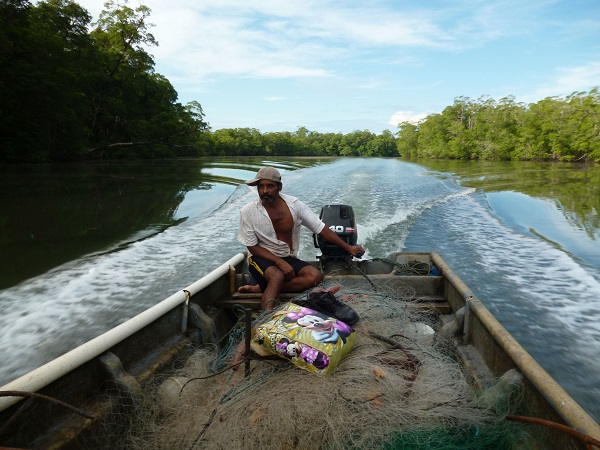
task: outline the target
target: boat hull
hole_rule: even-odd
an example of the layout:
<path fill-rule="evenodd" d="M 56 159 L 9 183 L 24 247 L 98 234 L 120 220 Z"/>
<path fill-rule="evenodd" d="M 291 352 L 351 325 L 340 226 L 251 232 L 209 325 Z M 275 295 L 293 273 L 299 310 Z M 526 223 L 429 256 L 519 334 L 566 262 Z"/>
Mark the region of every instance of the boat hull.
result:
<path fill-rule="evenodd" d="M 19 396 L 0 397 L 0 446 L 36 448 L 102 448 L 106 444 L 96 439 L 103 434 L 98 428 L 102 417 L 119 409 L 127 411 L 128 405 L 111 397 L 110 392 L 116 384 L 131 395 L 131 404 L 135 403 L 138 388 L 153 376 L 174 365 L 204 343 L 216 341 L 228 331 L 237 319 L 232 309 L 239 307 L 260 308 L 260 298 L 256 295 L 237 293 L 237 287 L 246 281 L 247 266 L 246 255 L 240 253 L 197 282 L 177 292 L 161 303 L 65 355 L 2 387 L 0 391 L 21 391 L 38 394 L 63 401 L 96 418 L 90 419 L 51 401 L 42 399 L 29 400 L 27 408 L 20 409 L 24 402 Z M 431 309 L 447 324 L 457 324 L 450 337 L 467 375 L 476 388 L 482 388 L 512 369 L 518 370 L 524 378 L 523 400 L 517 414 L 567 426 L 593 438 L 600 439 L 600 427 L 539 365 L 492 315 L 483 304 L 436 253 L 394 253 L 384 260 L 336 262 L 325 265 L 313 262 L 324 271 L 328 285 L 338 283 L 357 289 L 379 284 L 409 286 L 414 292 L 413 300 L 417 308 Z M 544 427 L 533 432 L 538 448 L 586 448 L 582 441 L 562 432 Z M 440 272 L 424 275 L 398 275 L 395 268 L 409 261 L 416 261 L 433 266 Z M 199 315 L 206 314 L 213 328 L 204 325 Z"/>

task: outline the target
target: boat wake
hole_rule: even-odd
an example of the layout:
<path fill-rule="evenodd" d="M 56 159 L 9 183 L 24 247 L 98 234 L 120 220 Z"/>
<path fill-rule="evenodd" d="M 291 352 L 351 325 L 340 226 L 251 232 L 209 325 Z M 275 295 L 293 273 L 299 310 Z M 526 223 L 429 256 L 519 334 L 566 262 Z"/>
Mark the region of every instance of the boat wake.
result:
<path fill-rule="evenodd" d="M 92 338 L 125 321 L 208 273 L 234 254 L 244 250 L 237 242 L 237 227 L 240 202 L 245 202 L 250 193 L 246 187 L 241 186 L 242 193 L 234 195 L 210 216 L 191 219 L 151 237 L 131 243 L 115 251 L 89 255 L 51 270 L 47 273 L 0 292 L 0 301 L 5 311 L 1 320 L 3 332 L 0 336 L 0 354 L 12 356 L 4 358 L 0 371 L 0 385 L 5 383 L 61 355 Z"/>
<path fill-rule="evenodd" d="M 592 343 L 600 342 L 600 272 L 581 266 L 582 262 L 552 243 L 509 226 L 487 208 L 485 202 L 476 196 L 460 197 L 431 211 L 416 222 L 406 245 L 410 251 L 432 250 L 439 252 L 516 339 L 556 380 L 590 412 L 600 413 L 597 404 L 590 399 L 600 397 L 600 387 L 591 381 L 588 374 L 600 372 L 600 348 Z"/>
<path fill-rule="evenodd" d="M 526 225 L 527 214 L 521 214 L 519 223 L 502 216 L 502 211 L 492 210 L 482 194 L 458 185 L 451 175 L 432 172 L 417 165 L 393 159 L 368 159 L 348 158 L 283 173 L 283 192 L 296 196 L 318 213 L 324 204 L 345 204 L 353 206 L 358 228 L 358 242 L 368 250 L 365 258 L 385 257 L 395 251 L 436 251 L 443 257 L 520 343 L 587 409 L 600 418 L 600 388 L 593 375 L 600 372 L 600 349 L 595 343 L 600 341 L 600 269 L 571 249 L 585 247 L 587 240 L 571 246 L 560 245 L 530 231 L 541 228 Z M 194 214 L 203 196 L 194 197 L 193 191 L 182 203 L 176 217 L 187 219 L 158 233 L 108 252 L 83 257 L 16 286 L 0 291 L 3 314 L 0 318 L 0 354 L 4 355 L 0 373 L 0 383 L 7 382 L 66 352 L 126 320 L 204 275 L 244 248 L 237 241 L 239 208 L 256 196 L 255 191 L 241 184 L 220 192 L 206 213 Z M 320 252 L 314 247 L 310 233 L 303 231 L 299 257 L 312 260 Z M 230 177 L 246 177 L 246 172 L 233 172 Z"/>

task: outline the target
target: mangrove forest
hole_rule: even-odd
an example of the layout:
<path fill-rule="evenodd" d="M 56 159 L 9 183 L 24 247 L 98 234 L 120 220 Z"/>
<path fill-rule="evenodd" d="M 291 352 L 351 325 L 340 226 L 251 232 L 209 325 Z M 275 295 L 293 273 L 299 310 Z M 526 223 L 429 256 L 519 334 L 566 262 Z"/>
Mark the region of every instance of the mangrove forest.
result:
<path fill-rule="evenodd" d="M 93 23 L 89 12 L 72 0 L 49 0 L 33 3 L 27 0 L 0 0 L 0 162 L 48 162 L 102 159 L 195 157 L 200 156 L 371 156 L 410 158 L 600 162 L 600 94 L 597 87 L 587 92 L 575 92 L 566 97 L 552 97 L 530 104 L 517 103 L 511 96 L 502 99 L 458 97 L 440 113 L 431 114 L 418 123 L 406 122 L 399 124 L 396 133 L 386 130 L 378 134 L 363 129 L 347 133 L 320 133 L 299 125 L 296 131 L 264 132 L 254 128 L 212 129 L 199 101 L 182 104 L 169 80 L 154 70 L 155 64 L 147 49 L 157 45 L 148 20 L 151 10 L 145 6 L 129 7 L 127 1 L 108 1 L 97 21 Z"/>

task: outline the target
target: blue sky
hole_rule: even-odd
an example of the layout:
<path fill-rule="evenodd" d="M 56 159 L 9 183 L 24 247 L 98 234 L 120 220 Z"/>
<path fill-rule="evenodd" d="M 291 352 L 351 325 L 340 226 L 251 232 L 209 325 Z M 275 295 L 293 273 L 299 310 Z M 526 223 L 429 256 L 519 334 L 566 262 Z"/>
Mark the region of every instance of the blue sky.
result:
<path fill-rule="evenodd" d="M 176 89 L 183 104 L 195 100 L 201 104 L 212 129 L 250 127 L 262 131 L 294 131 L 302 125 L 312 131 L 349 133 L 355 130 L 368 130 L 380 134 L 385 128 L 395 132 L 399 121 L 420 119 L 431 113 L 440 112 L 458 97 L 501 99 L 512 95 L 517 102 L 533 103 L 550 96 L 562 96 L 600 86 L 600 0 L 456 0 L 452 1 L 314 0 L 142 0 L 152 11 L 149 21 L 155 25 L 151 30 L 160 46 L 147 49 L 154 57 L 157 72 L 167 77 Z M 97 19 L 105 0 L 75 0 Z M 130 0 L 129 6 L 134 7 L 139 3 Z"/>

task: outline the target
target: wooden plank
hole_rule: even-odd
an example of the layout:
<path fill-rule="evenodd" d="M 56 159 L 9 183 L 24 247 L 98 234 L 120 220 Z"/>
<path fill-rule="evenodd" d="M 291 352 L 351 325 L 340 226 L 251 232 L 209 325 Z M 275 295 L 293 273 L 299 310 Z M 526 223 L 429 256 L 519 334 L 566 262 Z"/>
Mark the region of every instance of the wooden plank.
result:
<path fill-rule="evenodd" d="M 224 300 L 215 302 L 214 306 L 218 308 L 228 309 L 232 309 L 237 306 L 258 310 L 261 308 L 261 298 L 255 294 L 251 294 L 255 297 L 234 297 Z M 443 297 L 436 298 L 436 300 L 432 302 L 431 298 L 427 299 L 425 297 L 414 299 L 414 307 L 421 310 L 428 311 L 426 310 L 436 311 L 442 314 L 450 314 L 452 310 L 448 302 L 445 301 Z M 287 299 L 282 299 L 284 303 Z"/>
<path fill-rule="evenodd" d="M 256 310 L 261 310 L 261 301 L 260 297 L 256 298 L 232 298 L 220 301 L 213 302 L 213 305 L 218 308 L 228 309 L 232 309 L 239 306 Z"/>
<path fill-rule="evenodd" d="M 439 303 L 446 302 L 446 298 L 442 296 L 424 295 L 422 296 L 417 296 L 413 298 L 409 299 L 409 301 L 411 301 L 421 303 L 431 302 L 432 303 Z"/>
<path fill-rule="evenodd" d="M 413 306 L 424 311 L 430 310 L 433 312 L 434 310 L 442 314 L 449 314 L 453 312 L 448 302 L 436 302 L 434 303 L 417 303 Z"/>
<path fill-rule="evenodd" d="M 236 292 L 230 297 L 233 299 L 259 299 L 262 297 L 262 293 L 242 293 Z M 294 298 L 303 294 L 304 293 L 281 293 L 280 296 L 281 299 L 289 299 Z"/>

